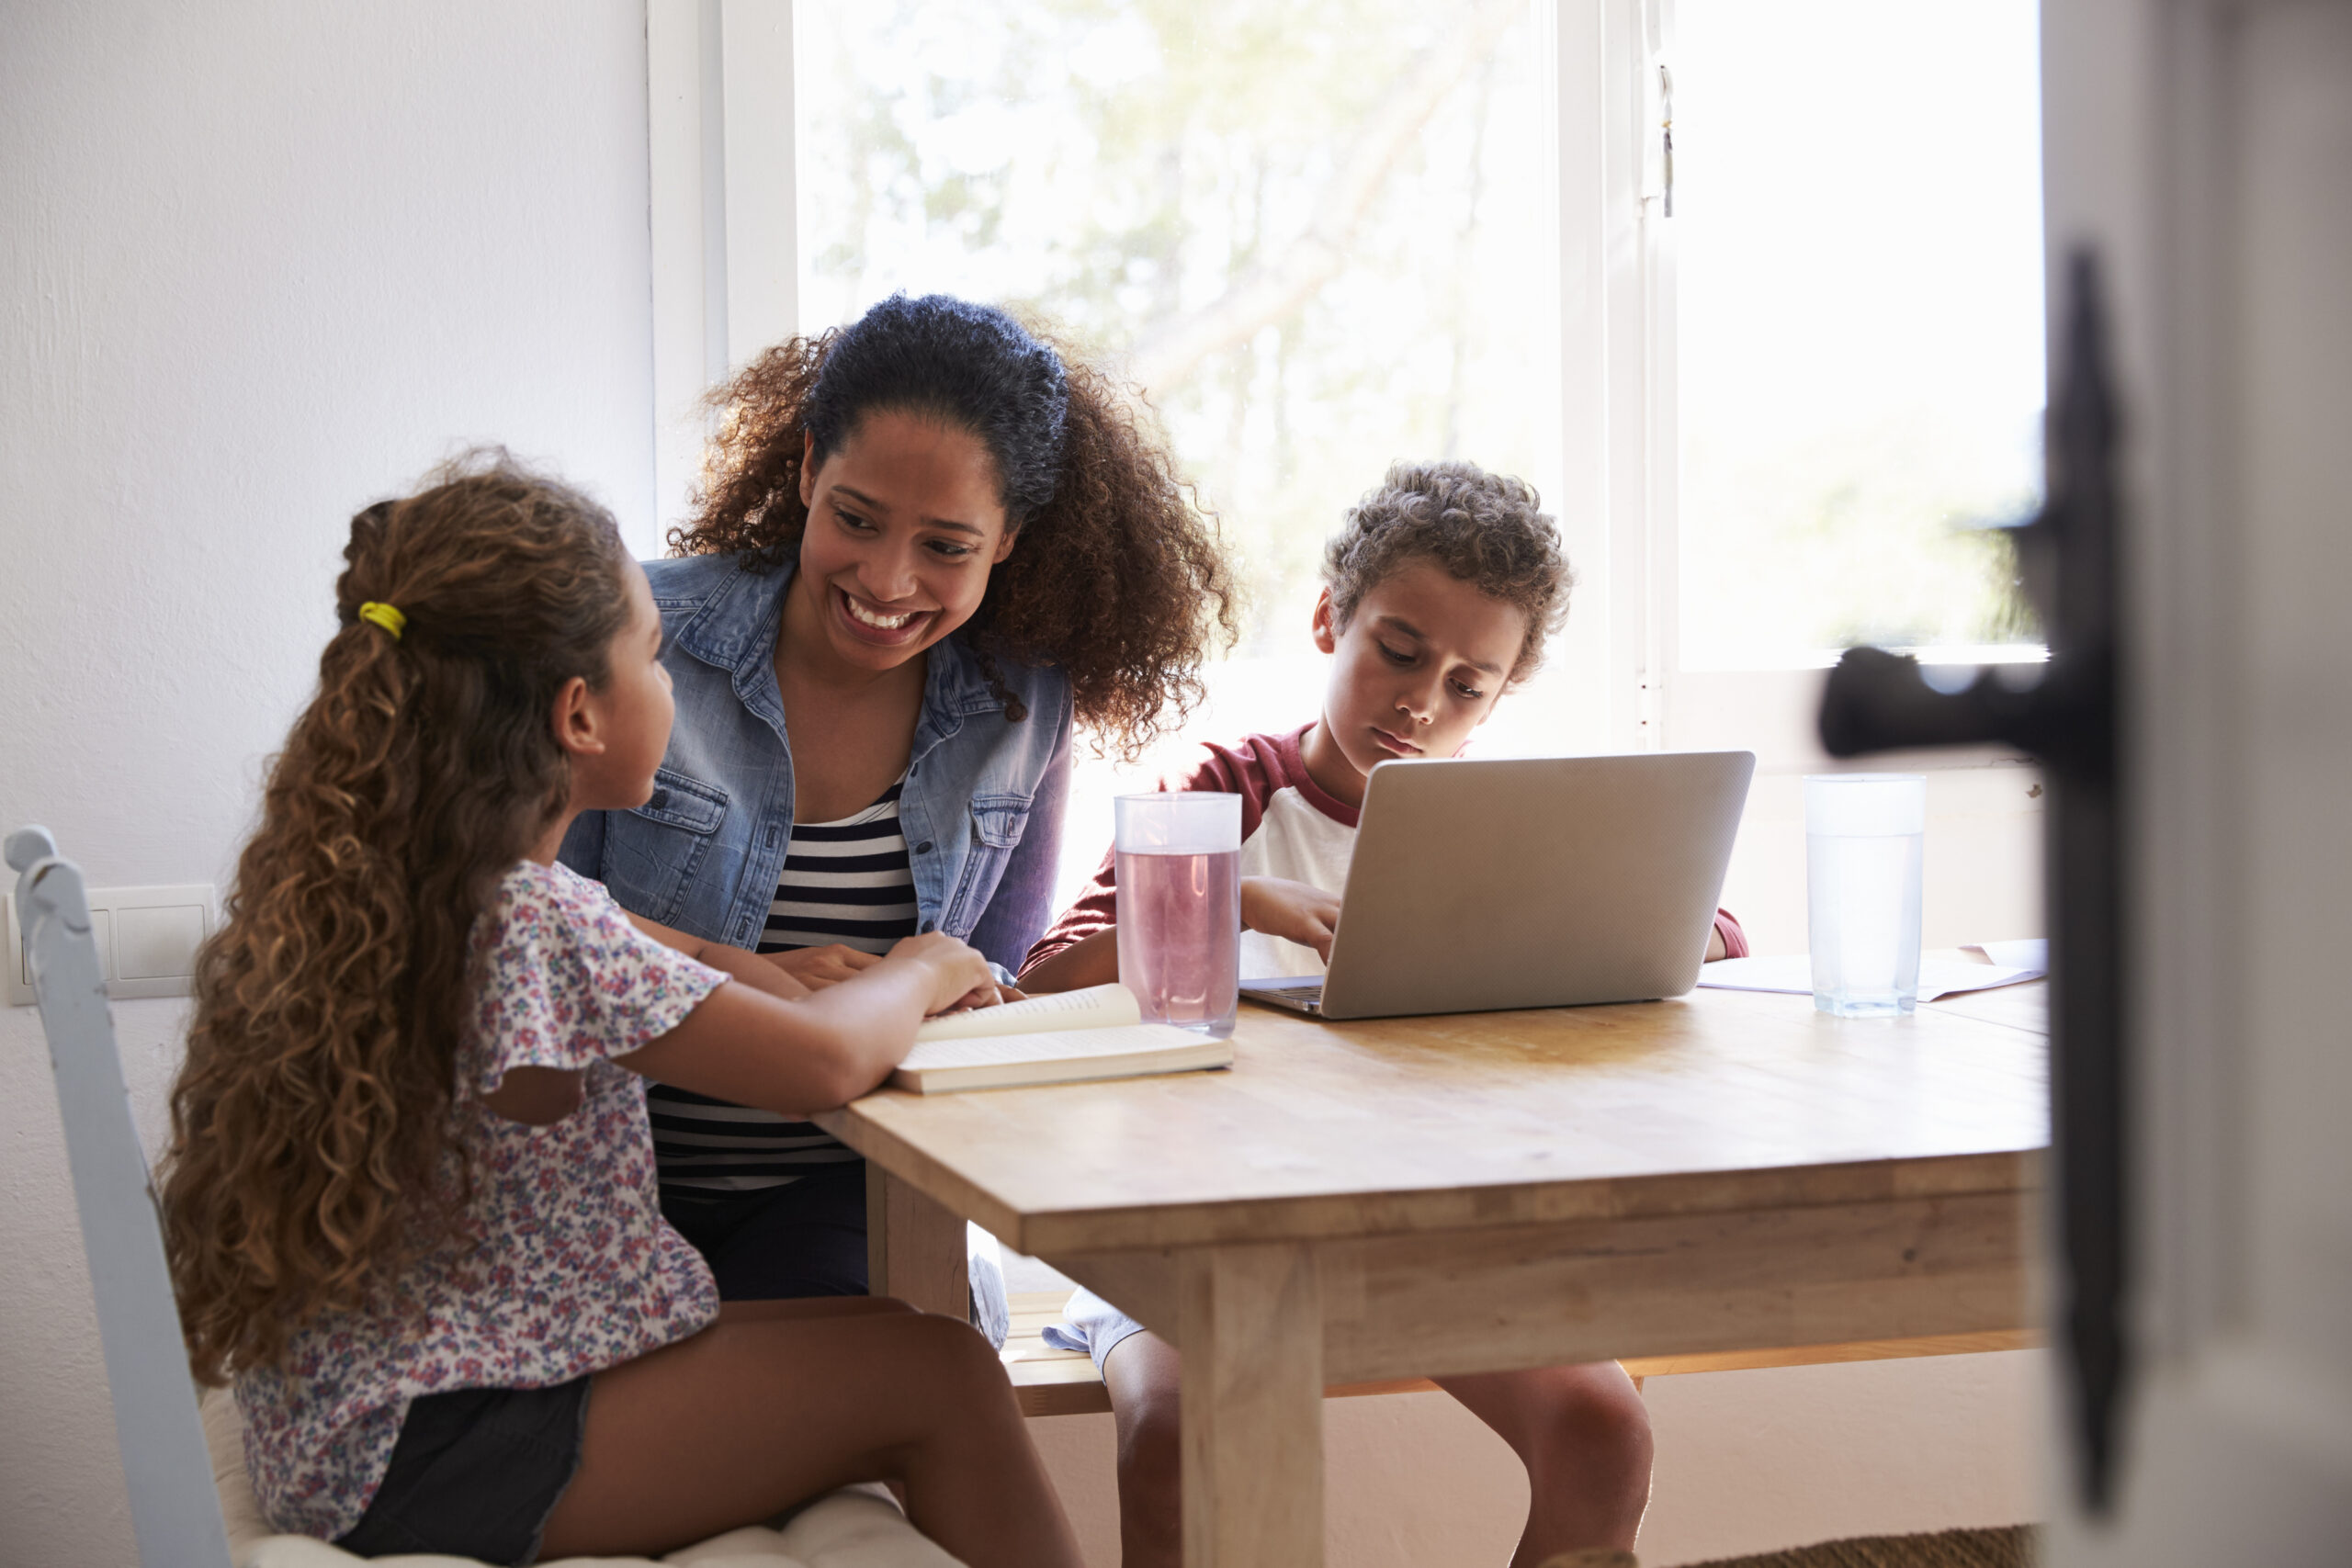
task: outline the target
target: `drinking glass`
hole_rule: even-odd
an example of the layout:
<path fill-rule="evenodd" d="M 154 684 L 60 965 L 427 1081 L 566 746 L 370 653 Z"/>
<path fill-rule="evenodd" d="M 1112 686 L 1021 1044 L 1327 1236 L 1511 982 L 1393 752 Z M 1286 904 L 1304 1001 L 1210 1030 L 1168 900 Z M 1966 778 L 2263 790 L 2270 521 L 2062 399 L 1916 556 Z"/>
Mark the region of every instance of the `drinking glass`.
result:
<path fill-rule="evenodd" d="M 1144 1021 L 1176 1024 L 1219 1037 L 1232 1033 L 1238 1007 L 1238 869 L 1241 803 L 1239 795 L 1208 792 L 1172 792 L 1116 797 L 1114 804 L 1117 949 L 1121 981 L 1136 995 Z"/>
<path fill-rule="evenodd" d="M 1812 984 L 1816 1009 L 1848 1018 L 1910 1013 L 1917 1004 L 1920 957 L 1926 779 L 1921 774 L 1848 773 L 1807 776 L 1804 781 L 1807 833 L 1808 916 Z"/>

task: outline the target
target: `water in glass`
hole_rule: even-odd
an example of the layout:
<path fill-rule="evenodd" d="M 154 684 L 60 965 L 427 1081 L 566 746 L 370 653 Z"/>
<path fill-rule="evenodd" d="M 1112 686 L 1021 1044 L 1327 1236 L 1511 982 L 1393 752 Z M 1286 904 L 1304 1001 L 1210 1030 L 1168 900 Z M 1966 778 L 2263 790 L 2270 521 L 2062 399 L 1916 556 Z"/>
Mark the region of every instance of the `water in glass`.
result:
<path fill-rule="evenodd" d="M 1144 1021 L 1198 1029 L 1216 1037 L 1232 1033 L 1238 1007 L 1238 849 L 1219 852 L 1146 852 L 1121 851 L 1117 853 L 1117 940 L 1120 978 L 1138 998 Z"/>

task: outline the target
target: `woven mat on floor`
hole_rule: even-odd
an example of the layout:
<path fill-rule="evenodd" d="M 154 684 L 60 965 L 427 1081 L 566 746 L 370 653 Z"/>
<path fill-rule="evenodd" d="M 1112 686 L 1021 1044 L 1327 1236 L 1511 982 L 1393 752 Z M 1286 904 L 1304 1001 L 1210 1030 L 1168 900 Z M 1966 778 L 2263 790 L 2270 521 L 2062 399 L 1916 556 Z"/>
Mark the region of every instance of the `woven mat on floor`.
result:
<path fill-rule="evenodd" d="M 2032 1568 L 2035 1560 L 2031 1527 L 2015 1527 L 1852 1539 L 1765 1554 L 1711 1562 L 1693 1568 Z"/>

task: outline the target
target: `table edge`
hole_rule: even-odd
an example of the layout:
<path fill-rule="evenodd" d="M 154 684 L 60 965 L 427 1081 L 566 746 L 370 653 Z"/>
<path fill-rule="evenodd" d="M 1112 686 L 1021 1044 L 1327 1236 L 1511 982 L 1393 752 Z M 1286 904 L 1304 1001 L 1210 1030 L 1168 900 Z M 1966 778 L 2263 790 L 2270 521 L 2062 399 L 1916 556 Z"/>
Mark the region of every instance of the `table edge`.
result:
<path fill-rule="evenodd" d="M 861 1111 L 861 1101 L 817 1115 L 816 1123 L 891 1175 L 986 1228 L 1006 1244 L 1029 1256 L 1471 1231 L 1568 1222 L 1745 1212 L 2005 1191 L 2027 1194 L 2039 1189 L 2048 1145 L 1951 1154 L 1637 1176 L 1295 1194 L 1166 1203 L 1023 1210 Z"/>

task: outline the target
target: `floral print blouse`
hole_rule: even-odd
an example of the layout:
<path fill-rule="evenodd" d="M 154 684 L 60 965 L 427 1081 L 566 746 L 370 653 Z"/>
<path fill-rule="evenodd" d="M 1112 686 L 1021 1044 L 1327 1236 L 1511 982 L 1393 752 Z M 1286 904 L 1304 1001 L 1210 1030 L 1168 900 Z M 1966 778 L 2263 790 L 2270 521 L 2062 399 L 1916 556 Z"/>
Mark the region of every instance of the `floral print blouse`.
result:
<path fill-rule="evenodd" d="M 332 1540 L 355 1528 L 384 1476 L 411 1400 L 463 1387 L 548 1387 L 628 1360 L 698 1331 L 717 1316 L 717 1292 L 703 1259 L 661 1216 L 642 1078 L 610 1063 L 674 1027 L 728 976 L 638 932 L 602 886 L 564 868 L 525 862 L 508 873 L 473 933 L 481 987 L 460 1054 L 456 1122 L 476 1168 L 469 1219 L 480 1244 L 466 1259 L 441 1255 L 414 1266 L 402 1284 L 424 1312 L 404 1319 L 380 1312 L 329 1314 L 303 1325 L 278 1366 L 240 1373 L 234 1391 L 245 1421 L 245 1454 L 260 1506 L 276 1529 Z M 558 1123 L 535 1127 L 499 1118 L 479 1101 L 521 1065 L 585 1070 L 582 1104 Z"/>

